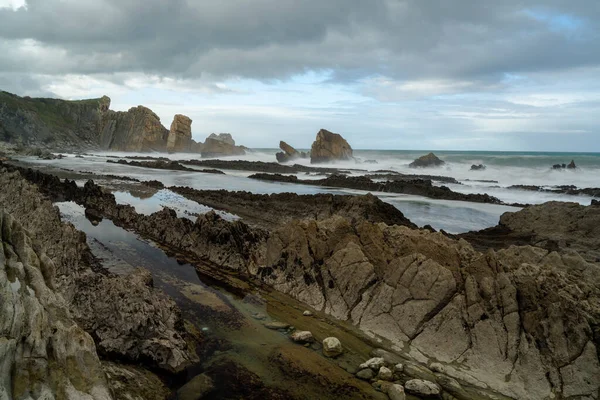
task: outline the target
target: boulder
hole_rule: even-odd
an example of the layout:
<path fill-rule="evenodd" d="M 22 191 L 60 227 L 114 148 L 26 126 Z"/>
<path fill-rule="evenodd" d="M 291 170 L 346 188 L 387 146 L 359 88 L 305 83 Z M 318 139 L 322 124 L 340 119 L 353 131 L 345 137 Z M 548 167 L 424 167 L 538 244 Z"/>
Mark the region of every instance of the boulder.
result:
<path fill-rule="evenodd" d="M 571 160 L 571 161 L 567 166 L 566 168 L 569 169 L 575 169 L 577 168 L 575 163 L 574 160 Z"/>
<path fill-rule="evenodd" d="M 403 386 L 398 384 L 393 384 L 388 388 L 387 393 L 390 399 L 391 400 L 405 400 L 406 398 L 405 392 Z"/>
<path fill-rule="evenodd" d="M 306 309 L 303 313 L 303 316 L 311 316 L 314 314 L 311 311 L 307 310 Z"/>
<path fill-rule="evenodd" d="M 342 354 L 343 350 L 341 342 L 337 338 L 333 337 L 328 337 L 323 340 L 323 352 L 325 356 L 330 357 L 336 357 Z"/>
<path fill-rule="evenodd" d="M 266 328 L 274 330 L 287 329 L 290 327 L 290 324 L 284 322 L 272 321 L 264 324 L 264 325 Z"/>
<path fill-rule="evenodd" d="M 290 337 L 294 342 L 302 344 L 309 343 L 313 343 L 315 339 L 310 331 L 295 331 Z"/>
<path fill-rule="evenodd" d="M 475 171 L 485 170 L 486 168 L 486 166 L 482 164 L 477 164 L 479 165 L 473 164 L 470 168 L 470 170 Z"/>
<path fill-rule="evenodd" d="M 415 160 L 409 164 L 409 167 L 414 168 L 435 167 L 440 166 L 445 164 L 445 162 L 437 157 L 434 153 L 428 153 L 428 154 L 420 157 Z"/>
<path fill-rule="evenodd" d="M 348 160 L 353 159 L 353 154 L 352 149 L 346 140 L 341 135 L 322 129 L 317 134 L 316 139 L 313 143 L 311 149 L 311 164 L 343 160 Z"/>
<path fill-rule="evenodd" d="M 427 397 L 440 396 L 440 389 L 438 385 L 432 382 L 426 380 L 416 379 L 411 379 L 406 382 L 404 386 L 405 390 L 409 393 L 418 396 Z"/>
<path fill-rule="evenodd" d="M 167 150 L 169 153 L 184 152 L 191 152 L 192 136 L 191 127 L 192 121 L 189 117 L 180 114 L 176 114 L 170 128 L 167 143 Z"/>
<path fill-rule="evenodd" d="M 375 371 L 379 371 L 380 368 L 385 365 L 385 361 L 384 358 L 380 357 L 376 357 L 368 360 L 364 363 L 360 364 L 359 368 L 361 369 L 366 368 L 370 368 L 374 370 Z"/>
<path fill-rule="evenodd" d="M 203 398 L 215 388 L 213 380 L 209 376 L 205 374 L 201 374 L 194 377 L 177 391 L 177 400 L 199 400 Z"/>
<path fill-rule="evenodd" d="M 389 381 L 393 380 L 393 372 L 388 368 L 384 366 L 383 366 L 379 369 L 378 374 L 378 378 L 381 380 L 385 381 Z"/>
<path fill-rule="evenodd" d="M 231 134 L 223 133 L 216 135 L 213 133 L 207 138 L 202 146 L 202 152 L 201 154 L 203 158 L 208 157 L 232 156 L 239 155 L 245 155 L 245 149 L 241 146 L 236 146 Z"/>
<path fill-rule="evenodd" d="M 368 368 L 367 368 L 359 370 L 356 374 L 356 377 L 363 380 L 371 380 L 375 375 L 372 369 Z"/>

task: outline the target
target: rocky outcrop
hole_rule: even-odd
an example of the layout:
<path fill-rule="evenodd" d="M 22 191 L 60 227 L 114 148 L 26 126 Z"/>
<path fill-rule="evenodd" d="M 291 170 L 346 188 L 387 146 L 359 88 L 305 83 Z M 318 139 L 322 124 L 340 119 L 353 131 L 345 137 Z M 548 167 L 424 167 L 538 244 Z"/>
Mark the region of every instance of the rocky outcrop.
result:
<path fill-rule="evenodd" d="M 0 90 L 0 130 L 4 141 L 31 147 L 45 147 L 65 149 L 72 148 L 93 148 L 98 146 L 98 135 L 102 119 L 110 105 L 110 99 L 106 96 L 96 99 L 77 101 L 68 101 L 56 99 L 21 97 Z"/>
<path fill-rule="evenodd" d="M 192 121 L 189 117 L 180 114 L 176 114 L 169 130 L 166 149 L 169 153 L 184 152 L 191 152 L 192 136 L 191 127 Z"/>
<path fill-rule="evenodd" d="M 227 156 L 244 155 L 246 150 L 241 146 L 236 146 L 235 142 L 230 134 L 224 133 L 217 135 L 213 133 L 207 138 L 202 146 L 202 150 L 201 154 L 203 158 Z"/>
<path fill-rule="evenodd" d="M 282 152 L 276 153 L 276 158 L 279 163 L 283 163 L 287 162 L 292 161 L 299 158 L 307 158 L 308 154 L 304 152 L 300 152 L 285 142 L 281 140 L 279 146 Z"/>
<path fill-rule="evenodd" d="M 483 164 L 473 164 L 472 166 L 471 164 L 470 170 L 475 171 L 479 171 L 487 169 L 485 168 L 487 167 Z"/>
<path fill-rule="evenodd" d="M 252 179 L 310 185 L 345 188 L 378 192 L 385 192 L 409 194 L 439 199 L 467 201 L 482 203 L 499 204 L 504 204 L 499 199 L 487 194 L 465 194 L 453 191 L 445 186 L 434 186 L 430 180 L 417 179 L 405 180 L 399 180 L 383 182 L 376 182 L 365 176 L 354 176 L 332 175 L 324 179 L 311 179 L 303 180 L 293 175 L 268 174 L 261 173 L 248 176 Z"/>
<path fill-rule="evenodd" d="M 572 161 L 568 164 L 554 164 L 552 167 L 552 169 L 576 169 L 577 167 L 573 159 Z"/>
<path fill-rule="evenodd" d="M 420 157 L 415 160 L 409 164 L 409 167 L 414 168 L 437 167 L 445 164 L 445 162 L 437 157 L 434 153 L 428 153 L 428 154 Z"/>
<path fill-rule="evenodd" d="M 240 160 L 227 160 L 213 159 L 211 160 L 192 160 L 182 161 L 182 163 L 197 166 L 215 168 L 248 171 L 280 173 L 288 173 L 290 174 L 303 172 L 306 173 L 311 173 L 328 174 L 341 172 L 336 168 L 312 167 L 298 164 L 290 165 L 283 165 L 273 162 L 252 161 Z"/>
<path fill-rule="evenodd" d="M 306 195 L 299 195 L 295 193 L 265 194 L 257 194 L 240 191 L 235 192 L 223 190 L 198 190 L 187 187 L 169 187 L 171 191 L 204 205 L 240 216 L 248 224 L 271 229 L 282 225 L 294 219 L 327 219 L 334 215 L 338 215 L 354 220 L 368 220 L 374 222 L 383 222 L 390 225 L 403 225 L 416 228 L 416 226 L 395 207 L 370 194 L 362 196 L 350 196 L 326 194 Z"/>
<path fill-rule="evenodd" d="M 0 296 L 0 399 L 49 398 L 85 398 L 99 400 L 111 399 L 106 379 L 92 339 L 71 317 L 65 300 L 55 291 L 54 274 L 57 268 L 52 261 L 32 240 L 29 233 L 17 221 L 0 208 Z"/>
<path fill-rule="evenodd" d="M 548 186 L 526 185 L 512 185 L 507 188 L 512 189 L 532 191 L 546 192 L 551 193 L 558 193 L 572 195 L 585 195 L 595 197 L 600 197 L 600 188 L 579 188 L 573 185 Z"/>
<path fill-rule="evenodd" d="M 322 129 L 317 133 L 316 139 L 313 143 L 311 149 L 311 163 L 324 163 L 333 161 L 354 159 L 352 149 L 346 140 L 341 135 Z"/>
<path fill-rule="evenodd" d="M 323 221 L 295 221 L 274 232 L 268 240 L 266 267 L 261 271 L 264 281 L 277 289 L 337 318 L 351 321 L 363 330 L 386 338 L 400 346 L 410 345 L 410 351 L 424 361 L 430 358 L 445 364 L 444 372 L 458 379 L 520 399 L 540 399 L 559 393 L 565 396 L 596 394 L 600 387 L 600 365 L 596 348 L 600 344 L 595 332 L 600 316 L 600 267 L 596 264 L 588 263 L 576 253 L 552 253 L 535 247 L 515 247 L 497 252 L 479 253 L 464 241 L 455 241 L 441 234 L 365 222 L 353 226 L 341 217 Z"/>
<path fill-rule="evenodd" d="M 155 151 L 162 152 L 166 151 L 167 141 L 169 131 L 161 124 L 160 119 L 152 110 L 143 106 L 131 107 L 127 112 L 118 112 L 110 110 L 105 112 L 102 117 L 99 132 L 99 139 L 100 147 L 105 150 L 144 152 Z"/>
<path fill-rule="evenodd" d="M 479 252 L 464 240 L 456 240 L 444 234 L 335 216 L 321 220 L 293 220 L 269 232 L 251 228 L 241 222 L 227 222 L 212 213 L 199 217 L 196 223 L 176 217 L 175 212 L 167 209 L 149 216 L 137 214 L 131 207 L 115 204 L 112 197 L 90 183 L 82 188 L 62 183 L 61 192 L 71 192 L 74 200 L 99 209 L 118 224 L 127 224 L 133 229 L 192 257 L 254 277 L 320 311 L 355 325 L 368 334 L 384 338 L 430 369 L 407 364 L 403 367 L 406 374 L 413 376 L 412 370 L 423 371 L 416 378 L 444 387 L 461 387 L 458 382 L 521 399 L 596 397 L 600 387 L 599 337 L 600 313 L 600 265 L 587 260 L 589 254 L 573 245 L 552 251 L 536 246 L 516 246 L 496 251 Z M 558 224 L 550 215 L 558 213 L 566 215 L 560 225 L 593 235 L 598 235 L 592 226 L 571 218 L 580 214 L 550 207 L 546 223 L 534 223 L 535 233 L 546 230 L 542 225 Z M 501 218 L 507 227 L 518 223 L 510 220 L 530 217 L 518 214 Z M 48 179 L 40 183 L 47 187 Z"/>
<path fill-rule="evenodd" d="M 166 170 L 184 171 L 193 172 L 211 173 L 220 174 L 225 174 L 222 171 L 214 169 L 203 169 L 201 170 L 187 167 L 183 165 L 176 161 L 164 161 L 160 160 L 154 161 L 128 161 L 121 159 L 117 161 L 107 160 L 107 163 L 112 163 L 132 166 L 146 168 Z"/>
<path fill-rule="evenodd" d="M 58 178 L 31 170 L 22 169 L 18 172 L 9 172 L 10 166 L 0 168 L 0 204 L 35 237 L 40 250 L 44 252 L 54 264 L 56 289 L 67 301 L 71 313 L 76 322 L 94 338 L 99 354 L 135 362 L 143 362 L 148 366 L 172 372 L 178 372 L 198 359 L 191 351 L 185 340 L 180 312 L 175 303 L 162 292 L 153 288 L 151 276 L 145 271 L 141 270 L 126 276 L 114 275 L 103 269 L 91 254 L 84 234 L 76 230 L 72 225 L 61 222 L 59 210 L 41 196 L 38 188 L 26 182 L 21 174 L 40 185 L 40 189 L 58 200 L 69 199 L 71 193 L 77 193 L 78 187 L 73 183 L 63 184 Z"/>

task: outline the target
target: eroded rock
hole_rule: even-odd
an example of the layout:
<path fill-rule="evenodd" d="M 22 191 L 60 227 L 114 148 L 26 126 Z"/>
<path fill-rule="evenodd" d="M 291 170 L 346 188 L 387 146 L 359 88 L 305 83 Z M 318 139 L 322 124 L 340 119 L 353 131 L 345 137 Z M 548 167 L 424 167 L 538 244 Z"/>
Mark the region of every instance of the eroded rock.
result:
<path fill-rule="evenodd" d="M 353 159 L 353 154 L 352 149 L 346 140 L 341 135 L 322 129 L 317 134 L 316 139 L 313 143 L 311 149 L 311 164 L 330 162 L 332 161 L 347 160 Z"/>
<path fill-rule="evenodd" d="M 440 166 L 445 164 L 445 162 L 437 157 L 434 153 L 428 153 L 428 154 L 420 157 L 415 160 L 409 164 L 409 167 L 413 168 L 434 167 Z"/>

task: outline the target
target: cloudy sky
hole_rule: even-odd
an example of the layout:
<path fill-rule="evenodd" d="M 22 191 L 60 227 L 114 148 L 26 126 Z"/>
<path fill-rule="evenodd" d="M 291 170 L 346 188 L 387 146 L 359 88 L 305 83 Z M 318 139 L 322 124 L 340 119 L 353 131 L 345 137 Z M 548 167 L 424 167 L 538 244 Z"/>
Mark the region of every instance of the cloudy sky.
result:
<path fill-rule="evenodd" d="M 194 138 L 201 140 L 211 132 L 231 132 L 239 143 L 252 147 L 276 147 L 280 138 L 298 147 L 308 147 L 321 127 L 343 134 L 354 148 L 378 149 L 600 151 L 600 1 L 596 0 L 428 0 L 0 0 L 0 89 L 21 95 L 58 97 L 70 100 L 110 95 L 113 109 L 124 110 L 141 103 L 155 110 L 167 128 L 176 112 L 192 117 Z"/>

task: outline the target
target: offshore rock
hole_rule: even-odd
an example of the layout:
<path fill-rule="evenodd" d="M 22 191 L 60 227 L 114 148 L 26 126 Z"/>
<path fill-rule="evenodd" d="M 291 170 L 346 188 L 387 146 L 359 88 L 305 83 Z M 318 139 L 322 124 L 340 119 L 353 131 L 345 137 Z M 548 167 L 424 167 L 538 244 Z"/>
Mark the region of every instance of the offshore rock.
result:
<path fill-rule="evenodd" d="M 434 153 L 428 153 L 428 154 L 420 157 L 415 160 L 409 164 L 409 167 L 413 168 L 434 167 L 440 166 L 445 164 L 445 162 L 437 157 Z"/>
<path fill-rule="evenodd" d="M 313 143 L 311 149 L 311 164 L 322 163 L 341 160 L 348 160 L 353 159 L 353 154 L 352 149 L 346 140 L 341 135 L 322 129 L 317 134 L 316 139 Z"/>
<path fill-rule="evenodd" d="M 472 166 L 471 164 L 470 170 L 475 171 L 479 171 L 487 169 L 485 168 L 487 167 L 483 164 L 473 164 Z"/>
<path fill-rule="evenodd" d="M 184 115 L 176 114 L 172 123 L 169 131 L 166 149 L 169 153 L 182 152 L 191 152 L 192 136 L 191 128 L 192 120 L 188 117 Z"/>
<path fill-rule="evenodd" d="M 279 163 L 283 163 L 291 161 L 300 158 L 306 158 L 309 156 L 304 152 L 299 152 L 293 147 L 281 140 L 279 146 L 282 152 L 276 153 L 276 158 Z"/>
<path fill-rule="evenodd" d="M 112 398 L 92 338 L 73 319 L 62 296 L 56 292 L 53 280 L 56 267 L 51 259 L 42 252 L 37 244 L 33 243 L 29 234 L 17 221 L 0 208 L 0 318 L 0 399 L 51 398 L 62 393 L 65 399 L 85 398 L 97 400 L 108 400 Z"/>
<path fill-rule="evenodd" d="M 208 157 L 230 156 L 239 155 L 244 155 L 246 150 L 241 146 L 236 146 L 231 134 L 223 133 L 216 135 L 213 133 L 207 138 L 202 146 L 202 152 L 201 154 L 203 158 Z"/>

